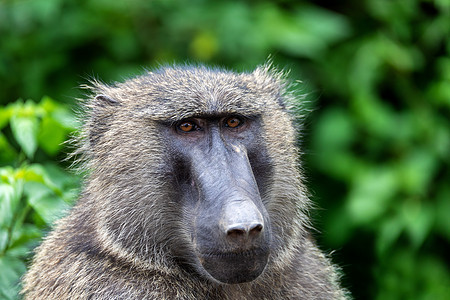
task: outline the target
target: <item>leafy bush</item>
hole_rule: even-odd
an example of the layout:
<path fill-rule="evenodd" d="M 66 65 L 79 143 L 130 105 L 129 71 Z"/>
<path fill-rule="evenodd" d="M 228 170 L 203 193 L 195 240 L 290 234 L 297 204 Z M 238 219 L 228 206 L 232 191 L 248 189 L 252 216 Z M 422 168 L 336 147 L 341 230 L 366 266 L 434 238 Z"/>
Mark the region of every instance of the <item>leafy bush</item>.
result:
<path fill-rule="evenodd" d="M 450 249 L 450 171 L 450 59 L 450 6 L 442 2 L 412 1 L 367 1 L 361 9 L 366 19 L 352 18 L 354 34 L 343 43 L 337 43 L 319 64 L 310 64 L 313 76 L 323 92 L 319 104 L 324 108 L 312 114 L 308 162 L 314 176 L 312 180 L 317 198 L 327 210 L 319 213 L 323 224 L 322 244 L 332 249 L 341 249 L 336 255 L 343 260 L 349 284 L 356 298 L 367 299 L 446 299 L 450 292 L 450 278 L 446 256 Z"/>
<path fill-rule="evenodd" d="M 56 154 L 62 150 L 62 144 L 66 139 L 68 133 L 74 130 L 74 119 L 69 110 L 47 97 L 44 97 L 38 105 L 30 100 L 24 102 L 20 100 L 0 109 L 0 178 L 0 299 L 16 299 L 19 286 L 19 280 L 26 269 L 26 260 L 30 258 L 30 253 L 42 236 L 44 230 L 58 218 L 69 208 L 77 194 L 76 189 L 79 183 L 77 177 L 66 172 L 54 162 Z"/>

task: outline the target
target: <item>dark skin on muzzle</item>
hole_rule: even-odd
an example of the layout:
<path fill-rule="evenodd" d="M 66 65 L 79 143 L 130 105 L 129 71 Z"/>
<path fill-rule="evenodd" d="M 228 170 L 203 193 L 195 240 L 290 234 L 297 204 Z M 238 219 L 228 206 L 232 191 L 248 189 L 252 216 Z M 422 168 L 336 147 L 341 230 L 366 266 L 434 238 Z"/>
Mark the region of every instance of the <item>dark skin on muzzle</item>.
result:
<path fill-rule="evenodd" d="M 170 149 L 175 155 L 176 167 L 180 175 L 177 180 L 187 196 L 183 197 L 184 205 L 191 206 L 193 228 L 191 236 L 200 265 L 203 269 L 197 270 L 215 281 L 229 284 L 247 282 L 255 279 L 262 273 L 268 261 L 271 238 L 268 215 L 262 201 L 248 152 L 256 152 L 258 117 L 249 118 L 233 116 L 208 116 L 188 118 L 177 122 L 171 130 Z"/>

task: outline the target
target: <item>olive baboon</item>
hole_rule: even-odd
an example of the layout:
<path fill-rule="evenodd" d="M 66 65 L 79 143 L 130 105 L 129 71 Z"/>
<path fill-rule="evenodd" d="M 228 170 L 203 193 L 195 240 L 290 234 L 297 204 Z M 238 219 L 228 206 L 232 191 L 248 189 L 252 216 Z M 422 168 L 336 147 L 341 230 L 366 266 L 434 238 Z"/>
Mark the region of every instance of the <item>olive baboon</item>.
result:
<path fill-rule="evenodd" d="M 298 165 L 298 150 L 295 145 L 296 135 L 289 110 L 294 97 L 288 92 L 284 76 L 267 66 L 260 67 L 251 73 L 239 74 L 201 66 L 163 67 L 163 68 L 112 86 L 94 83 L 92 99 L 86 104 L 87 116 L 80 145 L 89 174 L 81 197 L 68 216 L 59 221 L 54 230 L 38 249 L 31 268 L 24 278 L 22 292 L 27 299 L 341 299 L 347 296 L 339 286 L 335 269 L 310 238 L 307 212 L 309 203 Z"/>

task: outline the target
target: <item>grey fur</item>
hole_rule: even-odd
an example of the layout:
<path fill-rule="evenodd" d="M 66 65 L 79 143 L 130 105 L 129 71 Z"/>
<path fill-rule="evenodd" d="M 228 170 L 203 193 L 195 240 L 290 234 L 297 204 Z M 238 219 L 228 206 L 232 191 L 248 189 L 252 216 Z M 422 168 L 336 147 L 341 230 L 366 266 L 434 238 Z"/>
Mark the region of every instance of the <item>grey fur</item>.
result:
<path fill-rule="evenodd" d="M 287 83 L 282 73 L 274 72 L 268 65 L 257 68 L 254 72 L 238 74 L 218 69 L 210 69 L 202 66 L 166 67 L 111 86 L 95 82 L 92 88 L 94 96 L 85 105 L 87 115 L 78 152 L 83 155 L 88 175 L 84 191 L 69 215 L 58 222 L 55 228 L 38 248 L 33 262 L 23 281 L 23 293 L 26 299 L 344 299 L 348 294 L 339 287 L 337 270 L 318 249 L 310 237 L 307 212 L 310 205 L 298 165 L 299 152 L 295 145 L 297 136 L 289 108 L 297 99 L 287 92 Z M 274 168 L 273 181 L 261 197 L 270 217 L 275 245 L 270 254 L 268 264 L 263 274 L 251 282 L 231 285 L 214 283 L 196 273 L 190 268 L 180 267 L 171 250 L 172 245 L 190 250 L 190 239 L 179 217 L 182 212 L 171 196 L 173 192 L 167 182 L 166 154 L 159 129 L 160 122 L 173 122 L 188 117 L 205 113 L 210 114 L 261 114 L 263 130 L 261 141 L 267 149 Z"/>

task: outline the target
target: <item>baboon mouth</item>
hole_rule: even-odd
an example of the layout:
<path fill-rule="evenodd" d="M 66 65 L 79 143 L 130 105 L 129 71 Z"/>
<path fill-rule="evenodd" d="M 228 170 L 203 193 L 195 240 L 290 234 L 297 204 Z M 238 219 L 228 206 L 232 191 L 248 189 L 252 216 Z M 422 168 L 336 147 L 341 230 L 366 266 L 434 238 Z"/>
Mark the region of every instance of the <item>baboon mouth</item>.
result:
<path fill-rule="evenodd" d="M 269 252 L 267 249 L 255 249 L 239 252 L 210 252 L 199 255 L 199 259 L 204 270 L 217 281 L 228 284 L 234 284 L 252 281 L 258 277 L 262 273 L 266 266 L 268 260 Z"/>
<path fill-rule="evenodd" d="M 264 255 L 267 251 L 268 250 L 260 248 L 262 249 L 255 249 L 243 251 L 223 252 L 211 252 L 203 253 L 200 255 L 202 258 L 209 259 L 219 258 L 218 259 L 224 258 L 228 259 L 232 258 L 239 259 L 246 258 L 250 258 L 262 255 Z"/>

